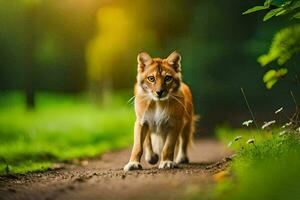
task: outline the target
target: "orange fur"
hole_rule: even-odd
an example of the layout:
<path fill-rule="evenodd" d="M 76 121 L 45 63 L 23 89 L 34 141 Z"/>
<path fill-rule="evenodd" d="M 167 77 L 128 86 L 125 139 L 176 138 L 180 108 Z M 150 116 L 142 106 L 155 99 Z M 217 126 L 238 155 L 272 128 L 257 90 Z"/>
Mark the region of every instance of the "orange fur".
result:
<path fill-rule="evenodd" d="M 137 82 L 134 89 L 135 99 L 135 105 L 136 119 L 134 133 L 134 143 L 129 163 L 124 168 L 125 171 L 137 169 L 141 169 L 140 161 L 144 148 L 146 152 L 145 159 L 151 164 L 157 164 L 159 157 L 161 158 L 159 168 L 172 168 L 176 167 L 178 163 L 184 163 L 189 161 L 187 154 L 188 146 L 192 141 L 195 123 L 194 111 L 191 92 L 189 88 L 181 79 L 181 57 L 179 53 L 174 52 L 165 59 L 157 58 L 151 58 L 147 53 L 143 52 L 138 55 L 138 69 Z M 176 162 L 174 162 L 175 148 L 177 153 L 176 158 Z"/>

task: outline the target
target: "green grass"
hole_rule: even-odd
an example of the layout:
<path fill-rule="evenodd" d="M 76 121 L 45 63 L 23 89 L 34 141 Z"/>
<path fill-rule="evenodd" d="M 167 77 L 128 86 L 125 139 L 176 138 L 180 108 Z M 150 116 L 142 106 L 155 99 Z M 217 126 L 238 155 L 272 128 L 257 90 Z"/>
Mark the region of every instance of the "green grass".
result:
<path fill-rule="evenodd" d="M 264 199 L 280 200 L 285 199 L 299 199 L 300 195 L 300 175 L 299 171 L 300 167 L 300 149 L 299 134 L 287 134 L 280 137 L 278 134 L 279 130 L 272 130 L 272 132 L 258 132 L 255 130 L 249 130 L 241 129 L 237 130 L 225 128 L 221 128 L 217 130 L 217 134 L 225 144 L 227 144 L 238 136 L 242 136 L 242 138 L 231 145 L 230 148 L 236 151 L 236 156 L 234 157 L 229 169 L 230 176 L 226 178 L 217 181 L 216 186 L 206 191 L 202 191 L 192 196 L 192 199 L 232 200 L 249 200 L 255 199 L 259 200 Z M 250 138 L 255 138 L 255 144 L 247 144 L 246 141 Z"/>
<path fill-rule="evenodd" d="M 38 94 L 37 99 L 37 107 L 35 111 L 26 111 L 24 104 L 24 97 L 19 93 L 12 93 L 6 94 L 2 93 L 0 97 L 0 174 L 5 174 L 8 168 L 10 173 L 21 173 L 44 170 L 51 166 L 54 162 L 69 160 L 75 158 L 96 156 L 108 150 L 121 148 L 131 144 L 134 117 L 133 108 L 126 104 L 126 98 L 115 95 L 112 102 L 109 106 L 102 107 L 92 104 L 83 96 L 75 96 L 44 94 Z"/>

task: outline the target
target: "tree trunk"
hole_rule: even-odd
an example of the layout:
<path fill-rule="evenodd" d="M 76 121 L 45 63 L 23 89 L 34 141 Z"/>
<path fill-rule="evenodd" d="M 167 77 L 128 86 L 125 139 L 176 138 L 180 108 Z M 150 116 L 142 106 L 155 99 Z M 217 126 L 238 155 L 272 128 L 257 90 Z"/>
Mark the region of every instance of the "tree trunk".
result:
<path fill-rule="evenodd" d="M 26 105 L 27 109 L 31 109 L 30 110 L 35 108 L 35 77 L 35 61 L 34 57 L 35 51 L 35 39 L 36 17 L 36 13 L 37 9 L 36 5 L 28 5 L 25 18 L 26 16 L 25 38 L 25 45 L 26 43 L 25 50 L 25 60 L 24 64 L 25 68 L 25 87 L 26 101 Z"/>

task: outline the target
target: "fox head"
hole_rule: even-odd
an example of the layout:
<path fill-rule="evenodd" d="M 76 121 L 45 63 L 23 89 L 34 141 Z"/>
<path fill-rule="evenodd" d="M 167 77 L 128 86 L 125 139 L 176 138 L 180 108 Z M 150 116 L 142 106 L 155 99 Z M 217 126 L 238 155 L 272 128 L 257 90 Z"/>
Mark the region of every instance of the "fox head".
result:
<path fill-rule="evenodd" d="M 138 71 L 137 80 L 139 88 L 148 96 L 152 99 L 156 101 L 162 101 L 166 100 L 173 94 L 178 91 L 181 81 L 181 57 L 179 53 L 175 51 L 175 52 L 171 53 L 168 57 L 164 59 L 158 58 L 153 58 L 145 52 L 141 52 L 137 57 L 138 65 Z"/>

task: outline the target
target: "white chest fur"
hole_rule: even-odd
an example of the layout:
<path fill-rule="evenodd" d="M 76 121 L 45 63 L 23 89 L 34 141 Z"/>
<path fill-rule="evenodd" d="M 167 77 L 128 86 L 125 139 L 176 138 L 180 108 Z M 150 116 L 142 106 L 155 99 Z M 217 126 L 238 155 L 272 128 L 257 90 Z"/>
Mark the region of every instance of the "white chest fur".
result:
<path fill-rule="evenodd" d="M 168 122 L 170 117 L 169 115 L 168 108 L 167 106 L 157 105 L 154 108 L 147 110 L 144 114 L 142 119 L 143 123 L 148 123 L 152 133 L 158 133 L 161 131 L 163 125 L 164 127 Z"/>

